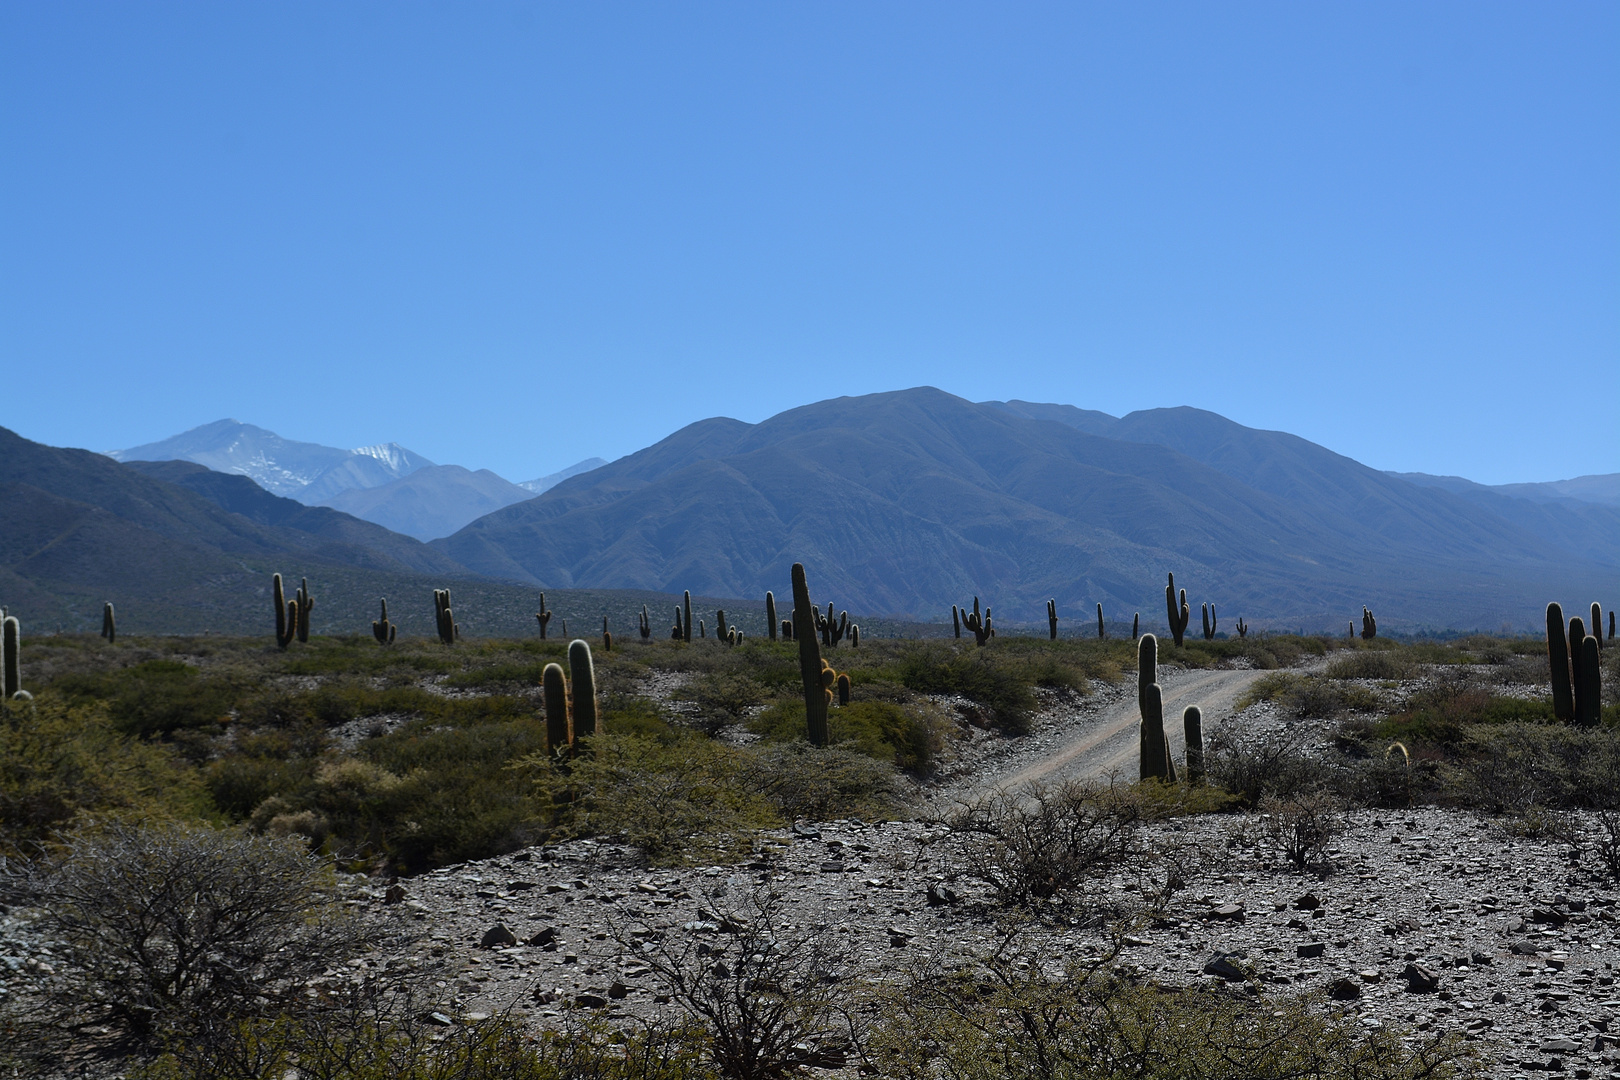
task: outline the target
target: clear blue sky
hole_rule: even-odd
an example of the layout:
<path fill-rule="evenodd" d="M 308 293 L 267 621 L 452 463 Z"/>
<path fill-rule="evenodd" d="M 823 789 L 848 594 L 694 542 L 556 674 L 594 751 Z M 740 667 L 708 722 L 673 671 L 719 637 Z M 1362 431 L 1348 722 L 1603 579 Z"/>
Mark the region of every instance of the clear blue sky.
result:
<path fill-rule="evenodd" d="M 0 31 L 0 423 L 39 441 L 110 450 L 228 416 L 334 446 L 396 440 L 432 458 L 526 479 L 591 455 L 618 457 L 706 415 L 754 420 L 823 397 L 931 384 L 972 399 L 1019 397 L 1113 411 L 1191 403 L 1253 426 L 1290 430 L 1372 465 L 1506 482 L 1620 471 L 1620 3 L 746 4 L 73 3 L 2 0 Z"/>

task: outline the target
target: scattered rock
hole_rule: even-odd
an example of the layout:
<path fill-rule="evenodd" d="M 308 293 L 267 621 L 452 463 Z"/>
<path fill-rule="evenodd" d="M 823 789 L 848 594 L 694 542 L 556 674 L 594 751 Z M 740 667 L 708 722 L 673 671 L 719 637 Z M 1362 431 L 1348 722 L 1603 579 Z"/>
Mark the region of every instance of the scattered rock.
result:
<path fill-rule="evenodd" d="M 516 945 L 518 940 L 514 933 L 503 924 L 496 924 L 488 929 L 483 935 L 480 942 L 481 947 L 488 948 Z"/>
<path fill-rule="evenodd" d="M 1329 986 L 1328 993 L 1333 1000 L 1350 1001 L 1359 999 L 1361 995 L 1361 988 L 1358 983 L 1348 978 L 1339 978 Z"/>
<path fill-rule="evenodd" d="M 1296 947 L 1296 957 L 1301 958 L 1319 958 L 1325 954 L 1326 942 L 1315 942 L 1307 944 L 1302 944 Z"/>
<path fill-rule="evenodd" d="M 402 903 L 406 898 L 407 894 L 405 889 L 400 883 L 396 882 L 387 887 L 383 899 L 384 905 L 396 905 Z"/>
<path fill-rule="evenodd" d="M 1423 966 L 1415 963 L 1407 963 L 1400 976 L 1408 982 L 1406 988 L 1409 993 L 1424 994 L 1435 992 L 1438 988 L 1440 978 L 1438 974 Z"/>
<path fill-rule="evenodd" d="M 1294 907 L 1299 910 L 1313 911 L 1322 906 L 1319 898 L 1312 893 L 1307 892 L 1295 900 Z"/>
<path fill-rule="evenodd" d="M 1216 921 L 1230 921 L 1243 922 L 1246 918 L 1246 913 L 1242 903 L 1227 903 L 1211 908 L 1206 914 L 1206 918 Z"/>
<path fill-rule="evenodd" d="M 1247 959 L 1247 954 L 1241 951 L 1229 953 L 1218 952 L 1203 966 L 1203 972 L 1207 975 L 1217 976 L 1225 980 L 1235 982 L 1246 981 L 1252 974 L 1247 965 L 1238 963 Z"/>

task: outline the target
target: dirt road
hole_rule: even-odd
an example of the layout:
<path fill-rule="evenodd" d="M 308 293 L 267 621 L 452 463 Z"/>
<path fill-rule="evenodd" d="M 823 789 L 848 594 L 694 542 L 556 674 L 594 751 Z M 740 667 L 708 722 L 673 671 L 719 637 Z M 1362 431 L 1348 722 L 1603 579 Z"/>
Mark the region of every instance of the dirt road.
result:
<path fill-rule="evenodd" d="M 1122 777 L 1135 780 L 1138 769 L 1138 711 L 1133 674 L 1127 677 L 1129 693 L 1091 713 L 1079 715 L 1072 726 L 1060 733 L 1056 745 L 1047 747 L 1034 757 L 1021 756 L 999 771 L 979 778 L 975 786 L 982 790 L 992 788 L 1010 789 L 1037 781 L 1100 777 L 1116 772 Z M 1203 730 L 1206 741 L 1225 719 L 1233 714 L 1236 700 L 1264 672 L 1253 670 L 1198 670 L 1170 671 L 1160 668 L 1160 680 L 1164 701 L 1165 730 L 1179 769 L 1184 757 L 1183 709 L 1197 704 L 1203 713 Z"/>

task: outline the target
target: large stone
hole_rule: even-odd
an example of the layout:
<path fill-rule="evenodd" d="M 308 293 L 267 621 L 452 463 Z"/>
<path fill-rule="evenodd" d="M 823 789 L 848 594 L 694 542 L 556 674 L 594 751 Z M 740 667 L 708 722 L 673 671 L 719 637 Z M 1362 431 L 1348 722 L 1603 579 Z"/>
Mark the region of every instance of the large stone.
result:
<path fill-rule="evenodd" d="M 1408 963 L 1400 974 L 1407 984 L 1406 988 L 1409 993 L 1427 994 L 1435 992 L 1439 984 L 1440 976 L 1426 967 L 1415 963 Z"/>
<path fill-rule="evenodd" d="M 1234 921 L 1241 922 L 1246 919 L 1246 911 L 1241 903 L 1229 903 L 1216 906 L 1206 913 L 1206 918 L 1217 921 Z"/>
<path fill-rule="evenodd" d="M 1314 943 L 1302 944 L 1296 947 L 1296 957 L 1301 958 L 1319 958 L 1325 954 L 1326 942 L 1315 942 Z"/>
<path fill-rule="evenodd" d="M 496 924 L 487 930 L 482 937 L 480 943 L 481 947 L 487 948 L 516 945 L 518 940 L 514 933 L 503 924 Z"/>
<path fill-rule="evenodd" d="M 1329 986 L 1328 993 L 1331 998 L 1342 1001 L 1351 1001 L 1359 999 L 1361 995 L 1361 989 L 1359 983 L 1348 978 L 1341 978 L 1336 980 Z"/>
<path fill-rule="evenodd" d="M 1203 966 L 1203 972 L 1208 975 L 1217 976 L 1225 980 L 1233 982 L 1247 981 L 1251 973 L 1240 961 L 1246 960 L 1246 954 L 1240 951 L 1231 953 L 1217 953 Z"/>

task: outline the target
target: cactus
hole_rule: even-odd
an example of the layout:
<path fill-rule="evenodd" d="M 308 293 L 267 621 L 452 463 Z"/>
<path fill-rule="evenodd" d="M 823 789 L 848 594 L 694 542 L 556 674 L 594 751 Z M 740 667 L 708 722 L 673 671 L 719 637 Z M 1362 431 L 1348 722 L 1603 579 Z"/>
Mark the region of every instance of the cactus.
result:
<path fill-rule="evenodd" d="M 848 705 L 850 700 L 851 682 L 848 673 L 839 673 L 836 677 L 836 690 L 837 702 L 840 707 Z"/>
<path fill-rule="evenodd" d="M 1240 639 L 1245 638 L 1248 631 L 1248 627 L 1241 616 L 1240 616 L 1234 625 Z"/>
<path fill-rule="evenodd" d="M 650 617 L 645 603 L 639 616 L 638 627 L 641 639 L 645 642 L 650 640 L 651 634 L 651 628 Z"/>
<path fill-rule="evenodd" d="M 552 618 L 553 613 L 547 608 L 545 594 L 540 592 L 540 610 L 535 615 L 539 626 L 540 636 L 542 640 L 547 638 L 548 625 Z"/>
<path fill-rule="evenodd" d="M 782 640 L 791 642 L 794 638 L 793 630 L 794 626 L 792 619 L 782 620 L 780 628 Z"/>
<path fill-rule="evenodd" d="M 858 649 L 860 642 L 860 632 L 858 624 L 851 624 L 850 628 L 851 646 L 853 648 Z"/>
<path fill-rule="evenodd" d="M 459 637 L 459 629 L 454 620 L 450 589 L 434 590 L 435 620 L 436 630 L 441 643 L 452 646 Z"/>
<path fill-rule="evenodd" d="M 602 628 L 603 646 L 605 652 L 611 652 L 612 646 L 612 637 L 609 628 L 609 624 L 608 617 L 604 614 L 602 622 Z"/>
<path fill-rule="evenodd" d="M 698 623 L 699 629 L 699 639 L 706 639 L 706 627 L 704 622 L 701 618 Z"/>
<path fill-rule="evenodd" d="M 386 598 L 381 598 L 380 609 L 380 619 L 373 622 L 372 626 L 375 640 L 380 644 L 389 644 L 395 641 L 397 627 L 389 621 L 387 609 Z"/>
<path fill-rule="evenodd" d="M 116 635 L 116 623 L 113 603 L 108 601 L 104 603 L 103 624 L 100 636 L 107 640 L 109 644 L 115 643 Z"/>
<path fill-rule="evenodd" d="M 672 628 L 672 640 L 680 641 L 684 639 L 684 631 L 681 605 L 677 604 L 674 611 L 674 622 Z"/>
<path fill-rule="evenodd" d="M 1155 778 L 1174 780 L 1174 771 L 1170 759 L 1163 723 L 1162 691 L 1156 680 L 1157 668 L 1157 639 L 1152 633 L 1143 635 L 1139 644 L 1139 710 L 1141 717 L 1139 733 L 1139 774 L 1141 779 Z"/>
<path fill-rule="evenodd" d="M 826 615 L 822 615 L 818 609 L 814 612 L 817 631 L 820 633 L 823 645 L 830 649 L 835 648 L 840 640 L 847 635 L 849 625 L 848 612 L 844 611 L 835 620 L 834 615 L 834 604 L 829 603 Z"/>
<path fill-rule="evenodd" d="M 1616 635 L 1616 612 L 1611 608 L 1609 616 L 1608 641 L 1612 643 L 1615 639 Z"/>
<path fill-rule="evenodd" d="M 683 640 L 690 644 L 692 639 L 691 634 L 692 627 L 691 610 L 691 595 L 689 590 L 684 592 L 682 626 Z"/>
<path fill-rule="evenodd" d="M 1055 642 L 1058 638 L 1058 617 L 1054 598 L 1047 601 L 1047 614 L 1049 626 L 1049 639 Z"/>
<path fill-rule="evenodd" d="M 588 643 L 582 639 L 576 639 L 569 644 L 568 653 L 571 698 L 572 740 L 594 737 L 597 733 L 597 710 L 594 667 Z"/>
<path fill-rule="evenodd" d="M 1201 613 L 1203 636 L 1205 640 L 1213 640 L 1216 632 L 1217 624 L 1215 605 L 1211 604 L 1201 604 Z"/>
<path fill-rule="evenodd" d="M 1364 606 L 1363 611 L 1361 637 L 1365 640 L 1370 640 L 1376 637 L 1376 622 L 1375 618 L 1368 608 Z"/>
<path fill-rule="evenodd" d="M 1139 612 L 1133 614 L 1132 635 L 1133 642 L 1137 640 L 1140 636 L 1139 629 Z"/>
<path fill-rule="evenodd" d="M 773 592 L 767 590 L 765 597 L 765 620 L 770 641 L 774 642 L 778 640 L 778 620 Z"/>
<path fill-rule="evenodd" d="M 822 682 L 821 672 L 823 667 L 813 614 L 816 610 L 812 605 L 802 564 L 794 563 L 791 570 L 794 604 L 793 619 L 793 633 L 799 644 L 801 674 L 805 698 L 808 739 L 815 746 L 826 746 L 828 742 L 827 703 Z"/>
<path fill-rule="evenodd" d="M 1205 775 L 1201 709 L 1196 706 L 1189 706 L 1184 710 L 1183 721 L 1184 725 L 1186 777 L 1189 784 L 1201 784 Z"/>
<path fill-rule="evenodd" d="M 1600 647 L 1596 635 L 1584 635 L 1580 647 L 1580 661 L 1574 685 L 1574 704 L 1577 724 L 1596 727 L 1602 720 Z"/>
<path fill-rule="evenodd" d="M 542 684 L 549 752 L 556 756 L 564 747 L 571 747 L 573 741 L 568 712 L 566 679 L 563 669 L 558 663 L 548 663 L 542 671 Z"/>
<path fill-rule="evenodd" d="M 1175 645 L 1179 647 L 1183 644 L 1184 637 L 1190 618 L 1190 610 L 1184 588 L 1180 593 L 1180 602 L 1178 610 L 1173 573 L 1169 573 L 1169 582 L 1166 588 L 1166 601 L 1169 626 Z"/>
<path fill-rule="evenodd" d="M 297 640 L 301 643 L 308 643 L 310 632 L 310 614 L 314 605 L 313 599 L 309 592 L 307 578 L 303 578 L 299 589 L 296 595 L 297 609 Z"/>
<path fill-rule="evenodd" d="M 954 635 L 957 639 L 961 639 L 961 634 L 962 628 L 959 613 L 957 606 L 952 604 L 952 615 Z"/>
<path fill-rule="evenodd" d="M 295 634 L 298 620 L 296 602 L 285 601 L 284 591 L 281 574 L 273 574 L 272 588 L 276 622 L 275 639 L 279 648 L 284 649 L 291 643 Z"/>
<path fill-rule="evenodd" d="M 993 634 L 990 610 L 987 606 L 981 619 L 980 611 L 979 598 L 975 595 L 971 614 L 964 613 L 960 624 L 973 632 L 978 646 L 982 647 Z"/>
<path fill-rule="evenodd" d="M 0 623 L 0 697 L 8 702 L 22 692 L 20 681 L 20 623 L 15 616 L 6 616 Z"/>
<path fill-rule="evenodd" d="M 726 619 L 724 609 L 718 609 L 716 625 L 717 631 L 717 638 L 723 640 L 729 640 L 729 625 Z"/>
<path fill-rule="evenodd" d="M 1098 640 L 1106 640 L 1106 634 L 1103 608 L 1100 602 L 1097 605 L 1097 614 Z"/>
<path fill-rule="evenodd" d="M 1602 608 L 1598 602 L 1592 602 L 1591 607 L 1591 634 L 1597 639 L 1600 651 L 1602 646 Z"/>
<path fill-rule="evenodd" d="M 1584 657 L 1582 645 L 1587 635 L 1582 617 L 1576 616 L 1568 620 L 1568 650 L 1570 659 L 1571 675 L 1572 704 L 1576 721 L 1581 722 L 1582 711 L 1581 690 L 1583 678 Z"/>
<path fill-rule="evenodd" d="M 1568 643 L 1566 637 L 1561 605 L 1554 601 L 1548 605 L 1546 613 L 1546 625 L 1549 663 L 1554 714 L 1557 719 L 1573 722 L 1575 714 Z"/>

